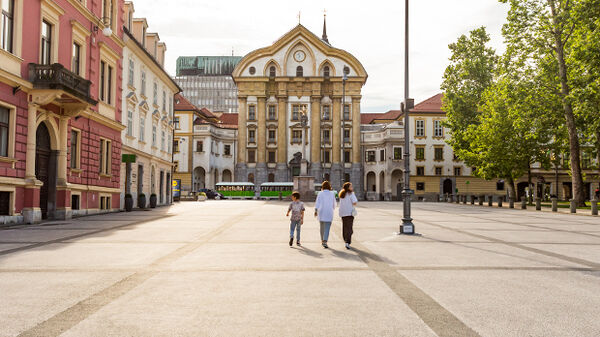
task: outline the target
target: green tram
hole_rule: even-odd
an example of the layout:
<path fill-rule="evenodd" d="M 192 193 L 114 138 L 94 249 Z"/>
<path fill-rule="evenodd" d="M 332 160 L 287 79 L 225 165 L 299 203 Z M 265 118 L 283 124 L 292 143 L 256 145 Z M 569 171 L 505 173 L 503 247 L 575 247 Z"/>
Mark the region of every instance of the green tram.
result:
<path fill-rule="evenodd" d="M 267 182 L 260 185 L 260 199 L 279 199 L 280 192 L 283 199 L 287 198 L 291 195 L 293 191 L 293 187 L 294 187 L 292 182 Z"/>
<path fill-rule="evenodd" d="M 224 198 L 229 199 L 253 199 L 255 196 L 255 184 L 248 182 L 223 182 L 216 184 L 216 190 L 223 195 Z"/>

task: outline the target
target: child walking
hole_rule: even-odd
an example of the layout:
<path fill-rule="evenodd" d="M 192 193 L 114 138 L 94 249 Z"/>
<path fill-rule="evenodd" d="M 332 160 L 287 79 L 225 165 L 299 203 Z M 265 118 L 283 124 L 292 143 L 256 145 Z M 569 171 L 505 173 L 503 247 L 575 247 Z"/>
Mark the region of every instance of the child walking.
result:
<path fill-rule="evenodd" d="M 294 231 L 296 231 L 296 242 L 297 246 L 301 246 L 300 240 L 301 226 L 303 224 L 304 214 L 305 209 L 304 205 L 300 200 L 300 193 L 296 192 L 292 192 L 292 201 L 289 206 L 286 216 L 288 216 L 292 213 L 290 220 L 290 237 L 289 244 L 290 248 L 293 244 L 294 236 Z"/>

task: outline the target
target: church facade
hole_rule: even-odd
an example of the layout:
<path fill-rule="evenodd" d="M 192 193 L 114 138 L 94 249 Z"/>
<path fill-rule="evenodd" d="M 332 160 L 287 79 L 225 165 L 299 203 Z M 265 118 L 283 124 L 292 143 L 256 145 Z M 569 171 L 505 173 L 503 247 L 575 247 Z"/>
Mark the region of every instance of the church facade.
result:
<path fill-rule="evenodd" d="M 358 194 L 363 194 L 363 170 L 361 154 L 361 132 L 360 128 L 361 92 L 368 75 L 359 61 L 347 51 L 333 47 L 328 41 L 325 28 L 321 39 L 300 24 L 270 46 L 253 51 L 244 57 L 237 66 L 232 75 L 238 89 L 238 141 L 235 180 L 252 182 L 257 186 L 265 182 L 291 182 L 294 176 L 300 174 L 300 159 L 305 158 L 308 162 L 308 173 L 315 177 L 315 184 L 329 179 L 335 189 L 339 189 L 344 181 L 352 181 Z M 301 121 L 304 112 L 307 118 L 305 128 Z"/>

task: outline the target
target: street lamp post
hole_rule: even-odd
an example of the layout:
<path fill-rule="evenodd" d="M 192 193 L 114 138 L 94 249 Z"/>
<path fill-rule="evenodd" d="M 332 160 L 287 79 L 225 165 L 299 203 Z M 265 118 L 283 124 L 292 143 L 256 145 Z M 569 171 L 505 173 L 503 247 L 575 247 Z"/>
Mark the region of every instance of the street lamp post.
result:
<path fill-rule="evenodd" d="M 410 178 L 410 140 L 409 125 L 410 121 L 409 116 L 409 111 L 412 107 L 412 102 L 409 98 L 409 0 L 405 0 L 405 59 L 404 98 L 403 108 L 402 108 L 404 115 L 404 126 L 405 148 L 404 162 L 405 166 L 404 175 L 403 204 L 403 213 L 402 224 L 400 227 L 400 233 L 405 234 L 414 234 L 414 224 L 412 223 L 411 212 L 411 201 Z"/>
<path fill-rule="evenodd" d="M 341 164 L 342 164 L 341 175 L 341 179 L 340 189 L 342 188 L 345 182 L 345 120 L 346 122 L 345 113 L 345 89 L 347 78 L 348 80 L 347 74 L 345 68 L 343 71 L 342 85 L 343 84 L 342 107 L 341 111 L 342 111 L 342 152 Z"/>

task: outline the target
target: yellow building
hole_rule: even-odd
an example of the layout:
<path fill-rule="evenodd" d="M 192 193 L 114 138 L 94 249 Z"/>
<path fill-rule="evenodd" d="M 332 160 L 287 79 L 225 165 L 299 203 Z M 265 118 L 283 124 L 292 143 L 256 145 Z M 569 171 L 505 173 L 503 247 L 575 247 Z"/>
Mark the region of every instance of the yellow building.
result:
<path fill-rule="evenodd" d="M 304 148 L 304 157 L 309 163 L 308 172 L 318 184 L 323 180 L 330 180 L 335 188 L 339 188 L 343 179 L 354 183 L 356 191 L 362 194 L 363 176 L 360 141 L 360 114 L 361 90 L 367 79 L 367 73 L 359 61 L 348 52 L 334 47 L 329 43 L 324 29 L 322 38 L 318 37 L 303 26 L 298 25 L 270 46 L 253 51 L 244 57 L 232 73 L 238 89 L 239 118 L 238 147 L 234 180 L 254 182 L 257 186 L 268 181 L 287 182 L 300 173 L 300 160 Z M 302 111 L 306 111 L 307 118 L 306 137 L 303 138 Z"/>

